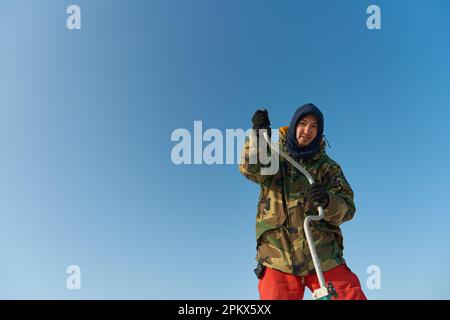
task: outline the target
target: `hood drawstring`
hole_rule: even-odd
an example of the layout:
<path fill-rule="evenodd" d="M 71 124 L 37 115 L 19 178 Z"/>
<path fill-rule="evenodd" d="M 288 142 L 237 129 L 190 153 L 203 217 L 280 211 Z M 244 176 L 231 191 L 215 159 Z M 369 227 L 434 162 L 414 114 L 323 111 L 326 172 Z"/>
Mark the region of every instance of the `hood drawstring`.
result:
<path fill-rule="evenodd" d="M 329 148 L 331 148 L 331 146 L 325 136 L 324 134 L 323 137 L 325 141 Z"/>

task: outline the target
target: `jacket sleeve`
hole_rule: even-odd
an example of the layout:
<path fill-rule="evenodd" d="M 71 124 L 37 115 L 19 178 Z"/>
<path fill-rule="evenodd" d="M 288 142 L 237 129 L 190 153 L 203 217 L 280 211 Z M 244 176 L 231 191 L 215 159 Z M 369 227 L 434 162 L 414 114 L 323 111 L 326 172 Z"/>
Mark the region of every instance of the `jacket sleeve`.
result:
<path fill-rule="evenodd" d="M 241 154 L 240 162 L 239 167 L 240 172 L 248 179 L 258 184 L 263 185 L 269 186 L 271 182 L 274 175 L 261 175 L 261 169 L 270 167 L 270 163 L 267 165 L 263 165 L 260 161 L 259 156 L 257 158 L 258 148 L 256 143 L 250 143 L 249 136 L 246 136 L 245 142 L 243 150 Z M 256 160 L 255 163 L 250 163 L 250 155 Z M 270 147 L 268 147 L 267 153 L 269 157 L 271 153 Z"/>
<path fill-rule="evenodd" d="M 343 223 L 352 219 L 356 210 L 354 203 L 354 194 L 349 183 L 347 181 L 342 170 L 338 164 L 334 163 L 328 168 L 327 173 L 329 180 L 326 186 L 329 197 L 329 201 L 328 205 L 324 210 L 324 220 L 330 224 L 338 226 Z"/>

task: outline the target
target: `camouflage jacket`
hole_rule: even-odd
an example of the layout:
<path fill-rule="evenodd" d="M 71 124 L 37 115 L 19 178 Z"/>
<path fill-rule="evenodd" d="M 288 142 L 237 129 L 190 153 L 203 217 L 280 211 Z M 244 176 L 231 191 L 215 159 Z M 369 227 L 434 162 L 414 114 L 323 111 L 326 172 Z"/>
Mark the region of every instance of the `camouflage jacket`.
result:
<path fill-rule="evenodd" d="M 309 215 L 318 215 L 317 209 L 313 209 L 305 198 L 309 185 L 307 178 L 287 161 L 279 156 L 279 170 L 273 175 L 261 175 L 260 169 L 265 166 L 258 162 L 254 164 L 249 164 L 249 140 L 247 136 L 239 167 L 242 174 L 247 178 L 260 185 L 260 190 L 256 216 L 256 233 L 257 249 L 256 260 L 266 266 L 288 273 L 301 276 L 315 273 L 313 262 L 310 253 L 303 227 L 304 218 Z M 309 172 L 316 182 L 325 183 L 329 198 L 329 204 L 324 210 L 324 218 L 320 221 L 311 223 L 311 229 L 318 256 L 321 262 L 322 271 L 327 271 L 345 262 L 343 256 L 343 237 L 339 225 L 353 218 L 355 211 L 353 199 L 353 192 L 339 165 L 325 154 L 325 144 L 322 140 L 320 151 L 307 160 L 300 160 L 299 164 Z M 286 152 L 286 135 L 288 127 L 279 128 L 280 139 L 279 148 Z"/>

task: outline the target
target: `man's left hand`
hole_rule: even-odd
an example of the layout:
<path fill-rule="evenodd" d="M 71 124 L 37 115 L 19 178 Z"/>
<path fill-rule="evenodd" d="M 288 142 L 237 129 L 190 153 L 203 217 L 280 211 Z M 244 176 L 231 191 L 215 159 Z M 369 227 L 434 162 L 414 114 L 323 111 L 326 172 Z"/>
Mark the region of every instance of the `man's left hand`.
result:
<path fill-rule="evenodd" d="M 324 185 L 318 183 L 314 183 L 310 185 L 308 192 L 308 200 L 310 204 L 315 207 L 319 207 L 320 206 L 324 209 L 328 206 L 329 200 L 329 196 L 326 190 Z"/>

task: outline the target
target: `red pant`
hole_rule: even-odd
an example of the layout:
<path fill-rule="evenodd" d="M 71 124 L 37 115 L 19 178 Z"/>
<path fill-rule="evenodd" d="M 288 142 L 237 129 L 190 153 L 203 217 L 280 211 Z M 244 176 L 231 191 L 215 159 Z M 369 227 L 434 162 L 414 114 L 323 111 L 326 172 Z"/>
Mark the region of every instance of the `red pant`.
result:
<path fill-rule="evenodd" d="M 270 268 L 266 268 L 263 277 L 259 281 L 258 287 L 261 300 L 302 300 L 304 294 L 305 286 L 309 288 L 312 292 L 320 287 L 316 274 L 302 277 L 286 273 Z M 342 264 L 324 273 L 325 283 L 331 281 L 338 295 L 338 300 L 367 300 L 363 292 L 359 281 L 356 275 L 344 264 Z"/>

